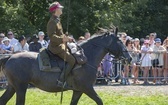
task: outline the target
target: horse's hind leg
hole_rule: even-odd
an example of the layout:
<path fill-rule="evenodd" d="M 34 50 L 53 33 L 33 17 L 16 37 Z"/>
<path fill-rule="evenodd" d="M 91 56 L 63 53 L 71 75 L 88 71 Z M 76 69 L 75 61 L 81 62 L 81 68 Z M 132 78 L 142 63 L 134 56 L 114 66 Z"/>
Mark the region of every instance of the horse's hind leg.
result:
<path fill-rule="evenodd" d="M 19 84 L 18 86 L 17 84 L 16 91 L 16 105 L 24 105 L 25 103 L 25 96 L 28 84 Z"/>
<path fill-rule="evenodd" d="M 78 101 L 82 94 L 82 92 L 73 90 L 73 95 L 71 100 L 71 104 L 69 105 L 77 105 Z"/>
<path fill-rule="evenodd" d="M 11 98 L 14 94 L 15 93 L 15 89 L 10 85 L 8 84 L 6 91 L 4 93 L 0 98 L 0 105 L 6 105 L 6 104 Z"/>
<path fill-rule="evenodd" d="M 97 103 L 97 105 L 103 105 L 103 103 L 101 99 L 97 94 L 93 88 L 94 87 L 90 87 L 89 89 L 88 87 L 84 93 L 87 95 Z"/>

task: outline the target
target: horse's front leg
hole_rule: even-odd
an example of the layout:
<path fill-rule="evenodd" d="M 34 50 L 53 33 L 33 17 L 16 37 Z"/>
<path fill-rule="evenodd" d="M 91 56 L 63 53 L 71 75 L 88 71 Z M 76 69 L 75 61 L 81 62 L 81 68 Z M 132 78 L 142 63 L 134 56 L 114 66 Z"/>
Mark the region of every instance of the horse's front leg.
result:
<path fill-rule="evenodd" d="M 82 92 L 73 90 L 73 95 L 71 100 L 71 104 L 69 105 L 77 105 L 78 102 L 82 94 Z"/>
<path fill-rule="evenodd" d="M 15 93 L 15 89 L 10 85 L 8 84 L 6 91 L 4 93 L 0 98 L 0 105 L 6 105 L 6 104 L 11 98 L 14 94 Z"/>
<path fill-rule="evenodd" d="M 19 84 L 16 88 L 16 105 L 24 105 L 25 103 L 25 96 L 28 84 Z"/>
<path fill-rule="evenodd" d="M 87 95 L 97 103 L 97 105 L 103 105 L 103 103 L 101 99 L 97 94 L 94 89 L 93 86 L 89 86 L 91 87 L 87 87 L 85 92 L 83 92 Z"/>

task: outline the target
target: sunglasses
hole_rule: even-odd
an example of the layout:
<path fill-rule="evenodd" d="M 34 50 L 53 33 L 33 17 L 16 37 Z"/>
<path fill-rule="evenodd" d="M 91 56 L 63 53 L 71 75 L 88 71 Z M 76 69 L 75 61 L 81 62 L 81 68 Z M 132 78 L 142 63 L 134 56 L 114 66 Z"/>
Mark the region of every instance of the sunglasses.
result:
<path fill-rule="evenodd" d="M 14 35 L 12 34 L 7 34 L 10 35 Z"/>
<path fill-rule="evenodd" d="M 4 36 L 0 36 L 0 38 L 4 38 Z"/>

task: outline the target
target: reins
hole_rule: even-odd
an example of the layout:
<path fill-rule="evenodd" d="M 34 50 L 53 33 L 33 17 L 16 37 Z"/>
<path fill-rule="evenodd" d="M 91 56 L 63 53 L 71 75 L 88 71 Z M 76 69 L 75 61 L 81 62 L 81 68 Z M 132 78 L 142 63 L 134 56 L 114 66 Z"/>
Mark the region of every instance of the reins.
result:
<path fill-rule="evenodd" d="M 68 34 L 69 26 L 69 12 L 70 4 L 70 0 L 68 0 L 68 4 L 67 17 L 67 30 L 66 30 Z M 61 91 L 61 95 L 60 104 L 62 105 L 63 95 L 63 88 L 65 87 L 62 87 Z M 64 70 L 66 65 L 65 61 L 64 59 L 64 68 Z M 65 59 L 66 59 L 66 55 L 65 53 L 64 58 Z M 64 48 L 67 49 L 67 48 L 68 47 Z M 64 77 L 65 79 L 65 74 Z"/>

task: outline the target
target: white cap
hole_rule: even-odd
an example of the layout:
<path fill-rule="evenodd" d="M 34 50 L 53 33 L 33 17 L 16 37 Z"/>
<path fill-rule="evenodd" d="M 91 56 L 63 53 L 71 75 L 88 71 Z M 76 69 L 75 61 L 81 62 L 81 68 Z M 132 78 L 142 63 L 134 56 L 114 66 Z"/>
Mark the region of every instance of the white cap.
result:
<path fill-rule="evenodd" d="M 3 37 L 5 38 L 1 41 L 4 43 L 4 41 L 9 41 L 11 40 L 7 38 L 9 37 Z"/>
<path fill-rule="evenodd" d="M 43 31 L 41 31 L 37 34 L 39 35 L 43 35 L 44 36 L 45 35 Z"/>

